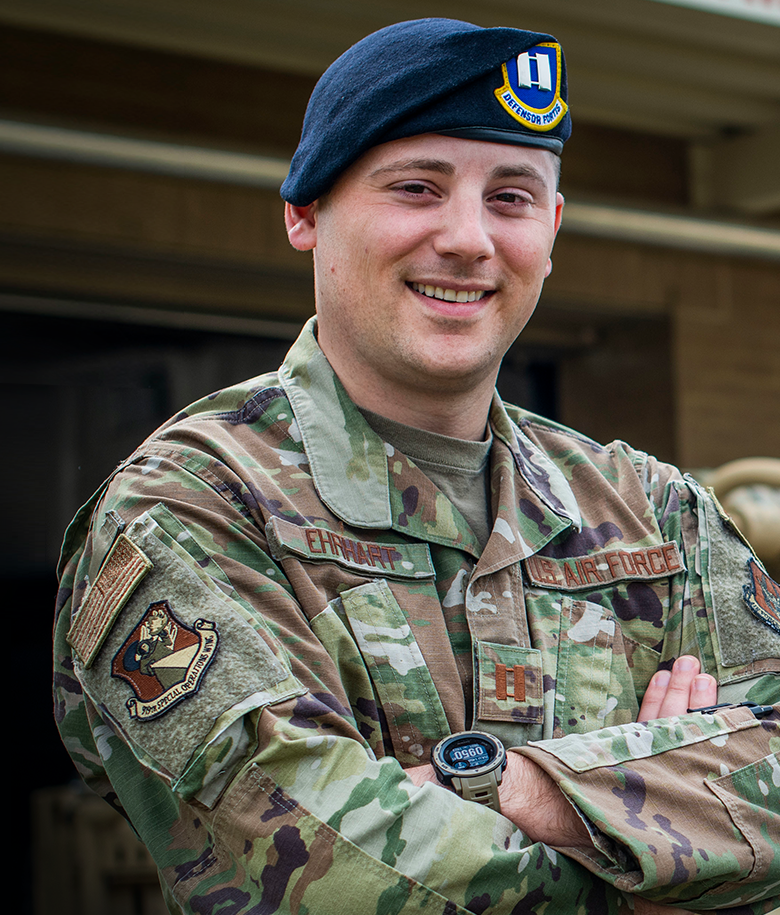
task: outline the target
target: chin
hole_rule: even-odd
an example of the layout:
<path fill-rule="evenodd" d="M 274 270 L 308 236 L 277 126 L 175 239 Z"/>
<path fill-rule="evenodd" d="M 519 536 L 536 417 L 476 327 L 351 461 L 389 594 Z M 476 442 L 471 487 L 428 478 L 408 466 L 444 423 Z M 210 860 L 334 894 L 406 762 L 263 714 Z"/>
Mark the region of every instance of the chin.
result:
<path fill-rule="evenodd" d="M 455 340 L 451 345 L 441 348 L 426 361 L 431 372 L 444 377 L 482 379 L 487 375 L 497 369 L 501 357 L 497 357 L 496 352 L 472 351 Z"/>
<path fill-rule="evenodd" d="M 426 365 L 414 373 L 419 379 L 419 385 L 429 391 L 436 391 L 440 390 L 445 393 L 453 394 L 471 390 L 485 383 L 486 379 L 490 378 L 494 379 L 497 371 L 492 362 L 488 365 L 478 363 L 474 365 L 466 364 L 458 360 L 457 356 L 449 361 Z"/>

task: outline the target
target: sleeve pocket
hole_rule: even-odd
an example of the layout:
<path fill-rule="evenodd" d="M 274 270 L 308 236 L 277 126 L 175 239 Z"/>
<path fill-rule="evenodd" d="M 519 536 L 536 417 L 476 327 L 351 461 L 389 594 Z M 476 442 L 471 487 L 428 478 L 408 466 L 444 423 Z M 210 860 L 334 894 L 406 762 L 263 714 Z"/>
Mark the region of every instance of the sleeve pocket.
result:
<path fill-rule="evenodd" d="M 777 853 L 777 843 L 780 836 L 780 761 L 776 753 L 750 764 L 716 780 L 707 782 L 707 786 L 725 806 L 734 825 L 752 849 L 753 865 L 748 875 L 752 881 L 760 880 L 780 879 L 780 859 Z"/>

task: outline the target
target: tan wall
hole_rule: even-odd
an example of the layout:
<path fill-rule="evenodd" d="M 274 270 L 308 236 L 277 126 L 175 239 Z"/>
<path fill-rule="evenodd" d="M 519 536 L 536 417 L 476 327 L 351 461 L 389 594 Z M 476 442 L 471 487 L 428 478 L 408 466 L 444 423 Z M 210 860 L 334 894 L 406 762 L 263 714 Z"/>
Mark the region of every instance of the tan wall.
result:
<path fill-rule="evenodd" d="M 616 317 L 598 327 L 594 344 L 567 356 L 562 363 L 560 381 L 560 399 L 561 421 L 603 443 L 621 439 L 668 462 L 676 462 L 678 456 L 675 413 L 675 398 L 670 340 L 670 327 L 668 319 L 621 319 Z"/>
<path fill-rule="evenodd" d="M 680 298 L 674 312 L 674 359 L 676 368 L 677 418 L 680 464 L 693 467 L 714 466 L 745 455 L 780 457 L 780 265 L 744 260 L 697 256 L 680 262 Z"/>
<path fill-rule="evenodd" d="M 297 255 L 287 242 L 283 223 L 281 198 L 275 191 L 39 159 L 0 155 L 0 286 L 47 294 L 91 296 L 202 309 L 304 320 L 312 312 L 309 259 Z"/>
<path fill-rule="evenodd" d="M 562 420 L 603 441 L 617 436 L 688 468 L 713 467 L 735 458 L 752 455 L 780 456 L 780 264 L 723 257 L 562 234 L 556 246 L 553 274 L 547 284 L 537 317 L 579 323 L 586 343 L 567 357 L 562 382 Z"/>

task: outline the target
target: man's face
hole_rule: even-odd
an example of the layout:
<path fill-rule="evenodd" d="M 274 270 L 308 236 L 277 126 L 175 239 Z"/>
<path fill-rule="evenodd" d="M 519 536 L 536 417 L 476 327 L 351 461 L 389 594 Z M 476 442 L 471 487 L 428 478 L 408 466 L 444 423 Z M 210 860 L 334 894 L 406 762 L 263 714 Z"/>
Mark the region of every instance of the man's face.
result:
<path fill-rule="evenodd" d="M 149 630 L 152 635 L 156 635 L 165 629 L 166 622 L 166 618 L 165 614 L 157 611 L 155 611 L 148 617 L 148 624 Z"/>
<path fill-rule="evenodd" d="M 542 150 L 426 134 L 383 144 L 368 151 L 344 173 L 328 196 L 305 208 L 286 208 L 291 241 L 300 250 L 314 248 L 316 293 L 320 345 L 356 403 L 376 402 L 377 395 L 412 397 L 415 391 L 463 392 L 494 384 L 502 356 L 530 318 L 551 265 L 550 256 L 564 201 L 557 192 L 557 162 L 552 154 Z"/>

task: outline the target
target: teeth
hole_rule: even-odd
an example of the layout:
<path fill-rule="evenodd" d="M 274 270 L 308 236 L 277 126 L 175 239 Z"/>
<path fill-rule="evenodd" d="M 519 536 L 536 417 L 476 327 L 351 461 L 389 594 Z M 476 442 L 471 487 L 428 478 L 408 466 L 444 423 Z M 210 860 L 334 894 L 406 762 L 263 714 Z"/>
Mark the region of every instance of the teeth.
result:
<path fill-rule="evenodd" d="M 485 296 L 485 291 L 471 291 L 448 289 L 441 287 L 412 282 L 411 285 L 414 290 L 429 297 L 435 298 L 441 300 L 460 303 L 469 303 L 479 300 Z"/>

